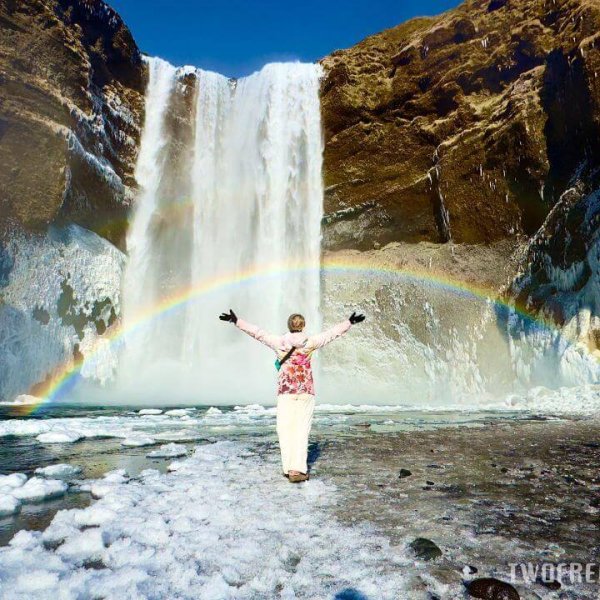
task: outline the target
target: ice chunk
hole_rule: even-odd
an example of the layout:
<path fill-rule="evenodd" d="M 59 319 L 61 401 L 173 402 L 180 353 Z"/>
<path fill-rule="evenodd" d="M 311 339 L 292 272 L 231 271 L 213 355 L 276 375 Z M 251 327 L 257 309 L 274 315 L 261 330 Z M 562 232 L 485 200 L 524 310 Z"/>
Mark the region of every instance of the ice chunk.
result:
<path fill-rule="evenodd" d="M 103 478 L 104 481 L 114 483 L 126 483 L 129 479 L 129 475 L 125 469 L 115 469 L 117 470 L 110 471 L 105 474 Z"/>
<path fill-rule="evenodd" d="M 42 570 L 26 571 L 18 576 L 16 585 L 22 592 L 31 593 L 42 592 L 54 586 L 58 583 L 58 574 L 56 573 Z"/>
<path fill-rule="evenodd" d="M 86 561 L 99 560 L 102 558 L 105 547 L 103 534 L 99 528 L 93 528 L 85 530 L 78 535 L 73 536 L 58 548 L 57 553 L 62 557 L 76 564 L 81 564 Z"/>
<path fill-rule="evenodd" d="M 80 433 L 72 431 L 50 431 L 50 432 L 39 434 L 36 439 L 42 443 L 73 443 L 80 440 L 83 437 Z"/>
<path fill-rule="evenodd" d="M 210 407 L 206 412 L 205 414 L 208 416 L 217 415 L 222 414 L 222 412 L 219 408 L 215 407 Z"/>
<path fill-rule="evenodd" d="M 146 456 L 149 458 L 172 458 L 184 456 L 187 454 L 187 450 L 184 445 L 173 443 L 161 445 L 160 449 L 149 452 Z"/>
<path fill-rule="evenodd" d="M 15 488 L 22 487 L 25 483 L 27 479 L 27 475 L 23 473 L 13 473 L 9 475 L 0 475 L 0 488 L 5 487 L 11 488 Z"/>
<path fill-rule="evenodd" d="M 119 469 L 109 472 L 104 475 L 103 479 L 90 483 L 89 488 L 86 486 L 81 486 L 84 490 L 88 489 L 94 498 L 101 498 L 113 491 L 115 487 L 127 482 L 129 479 L 127 472 L 123 469 Z"/>
<path fill-rule="evenodd" d="M 165 415 L 176 417 L 183 417 L 187 416 L 190 411 L 189 409 L 173 409 L 165 412 Z"/>
<path fill-rule="evenodd" d="M 152 445 L 156 443 L 155 439 L 148 436 L 131 436 L 133 437 L 128 437 L 121 442 L 122 446 L 136 447 Z"/>
<path fill-rule="evenodd" d="M 11 547 L 20 550 L 31 550 L 39 545 L 39 540 L 40 536 L 39 532 L 34 532 L 26 530 L 21 530 L 15 534 L 15 535 L 9 543 Z"/>
<path fill-rule="evenodd" d="M 159 409 L 148 408 L 146 409 L 142 409 L 138 411 L 138 414 L 143 416 L 144 415 L 159 415 L 163 413 L 163 410 Z"/>
<path fill-rule="evenodd" d="M 80 474 L 82 471 L 81 467 L 69 465 L 70 464 L 57 464 L 35 469 L 35 474 L 50 479 L 57 479 L 68 480 Z"/>
<path fill-rule="evenodd" d="M 11 515 L 17 513 L 19 510 L 21 505 L 21 501 L 9 493 L 5 495 L 0 495 L 0 517 Z"/>
<path fill-rule="evenodd" d="M 74 519 L 76 524 L 80 527 L 87 527 L 100 526 L 116 519 L 117 517 L 117 513 L 109 508 L 95 504 L 76 513 Z"/>
<path fill-rule="evenodd" d="M 33 477 L 21 487 L 17 488 L 13 491 L 13 495 L 17 498 L 25 502 L 37 502 L 46 500 L 63 495 L 67 491 L 68 486 L 64 481 L 51 479 L 46 479 L 37 477 Z"/>
<path fill-rule="evenodd" d="M 255 412 L 261 413 L 266 410 L 264 406 L 259 404 L 251 404 L 247 405 L 239 405 L 234 407 L 235 412 L 236 411 L 248 413 L 257 413 Z"/>

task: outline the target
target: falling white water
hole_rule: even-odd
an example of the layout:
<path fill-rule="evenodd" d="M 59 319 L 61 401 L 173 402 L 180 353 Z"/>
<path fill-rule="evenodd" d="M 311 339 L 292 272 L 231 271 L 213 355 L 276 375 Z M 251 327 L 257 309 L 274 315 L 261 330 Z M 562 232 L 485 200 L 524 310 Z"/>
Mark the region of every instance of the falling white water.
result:
<path fill-rule="evenodd" d="M 263 400 L 273 395 L 274 366 L 272 356 L 229 324 L 218 321 L 218 313 L 231 308 L 245 318 L 275 332 L 284 332 L 288 314 L 302 311 L 312 332 L 320 328 L 319 299 L 320 227 L 323 197 L 321 172 L 322 148 L 319 96 L 320 67 L 308 64 L 270 64 L 254 75 L 235 82 L 215 73 L 178 71 L 160 59 L 150 59 L 145 125 L 137 172 L 142 189 L 128 240 L 130 258 L 124 281 L 124 328 L 128 330 L 154 308 L 196 289 L 191 301 L 162 312 L 127 337 L 122 363 L 121 382 L 145 393 L 172 394 L 197 401 L 232 402 Z M 269 273 L 240 281 L 244 273 Z M 298 265 L 302 270 L 283 267 Z"/>

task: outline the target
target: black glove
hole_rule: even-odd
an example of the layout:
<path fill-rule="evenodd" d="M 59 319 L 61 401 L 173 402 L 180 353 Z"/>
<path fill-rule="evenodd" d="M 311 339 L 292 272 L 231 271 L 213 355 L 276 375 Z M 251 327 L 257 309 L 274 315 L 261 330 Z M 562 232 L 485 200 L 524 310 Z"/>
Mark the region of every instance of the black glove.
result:
<path fill-rule="evenodd" d="M 228 322 L 233 322 L 231 323 L 236 324 L 238 319 L 236 315 L 231 308 L 229 313 L 222 313 L 219 317 L 220 320 Z"/>
<path fill-rule="evenodd" d="M 361 322 L 365 320 L 365 316 L 361 314 L 357 315 L 354 311 L 351 316 L 349 318 L 350 323 L 353 325 Z"/>

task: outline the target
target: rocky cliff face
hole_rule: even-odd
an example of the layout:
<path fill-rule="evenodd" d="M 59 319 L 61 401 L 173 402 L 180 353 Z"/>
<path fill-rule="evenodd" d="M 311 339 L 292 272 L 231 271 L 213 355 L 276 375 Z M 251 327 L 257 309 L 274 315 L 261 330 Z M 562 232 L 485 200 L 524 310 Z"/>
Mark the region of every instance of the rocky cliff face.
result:
<path fill-rule="evenodd" d="M 587 180 L 575 179 L 572 186 L 564 192 L 529 245 L 520 273 L 507 291 L 507 295 L 528 313 L 540 314 L 545 320 L 561 327 L 563 334 L 576 341 L 600 360 L 600 173 L 596 172 Z"/>
<path fill-rule="evenodd" d="M 372 248 L 392 241 L 489 243 L 535 233 L 559 198 L 575 179 L 585 180 L 600 165 L 600 6 L 596 0 L 469 0 L 441 16 L 413 20 L 371 37 L 349 49 L 333 53 L 322 61 L 327 74 L 322 89 L 325 141 L 326 222 L 325 243 L 328 248 Z"/>
<path fill-rule="evenodd" d="M 124 239 L 142 118 L 145 71 L 141 55 L 129 31 L 117 14 L 100 0 L 4 0 L 0 6 L 0 233 L 14 226 L 30 231 L 44 232 L 51 223 L 73 222 L 92 230 L 122 247 Z"/>
<path fill-rule="evenodd" d="M 118 15 L 101 0 L 3 0 L 0 9 L 0 399 L 8 401 L 50 375 L 60 365 L 98 350 L 102 335 L 119 315 L 121 275 L 125 263 L 124 240 L 135 183 L 133 175 L 143 116 L 146 67 L 130 33 Z M 111 376 L 114 365 L 103 359 L 91 375 L 102 381 Z"/>

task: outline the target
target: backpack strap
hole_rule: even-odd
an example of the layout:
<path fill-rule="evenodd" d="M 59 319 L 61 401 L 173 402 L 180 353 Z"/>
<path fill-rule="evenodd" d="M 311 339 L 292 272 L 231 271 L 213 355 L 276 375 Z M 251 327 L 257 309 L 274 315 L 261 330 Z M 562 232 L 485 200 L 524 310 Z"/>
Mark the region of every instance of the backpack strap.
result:
<path fill-rule="evenodd" d="M 283 365 L 291 356 L 295 350 L 297 348 L 293 347 L 292 347 L 290 351 L 285 354 L 281 359 L 277 359 L 275 362 L 275 366 L 278 371 L 280 370 Z"/>

